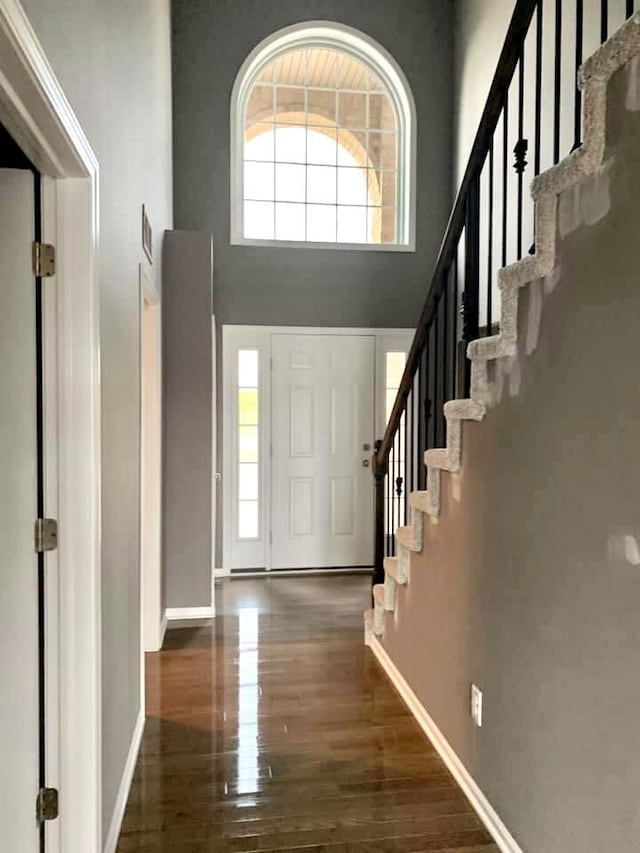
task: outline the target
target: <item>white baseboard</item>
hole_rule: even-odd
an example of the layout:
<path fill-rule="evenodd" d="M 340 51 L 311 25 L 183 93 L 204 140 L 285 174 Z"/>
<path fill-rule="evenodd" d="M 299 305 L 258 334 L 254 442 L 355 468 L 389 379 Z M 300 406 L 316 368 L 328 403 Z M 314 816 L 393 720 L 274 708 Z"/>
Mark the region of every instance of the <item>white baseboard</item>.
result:
<path fill-rule="evenodd" d="M 137 760 L 145 724 L 145 710 L 141 708 L 136 722 L 117 797 L 106 841 L 104 847 L 104 853 L 115 853 L 117 846 L 127 802 Z"/>
<path fill-rule="evenodd" d="M 397 691 L 457 782 L 502 853 L 524 853 L 446 739 L 393 662 L 378 638 L 371 633 L 367 638 L 367 643 Z"/>
<path fill-rule="evenodd" d="M 200 619 L 207 619 L 215 617 L 215 606 L 211 605 L 209 606 L 177 608 L 168 608 L 166 612 L 168 622 L 181 620 Z"/>
<path fill-rule="evenodd" d="M 371 575 L 372 571 L 372 567 L 346 567 L 348 568 L 292 569 L 283 569 L 252 571 L 240 570 L 230 572 L 230 575 L 233 579 L 254 578 L 266 578 L 291 577 L 345 575 Z"/>

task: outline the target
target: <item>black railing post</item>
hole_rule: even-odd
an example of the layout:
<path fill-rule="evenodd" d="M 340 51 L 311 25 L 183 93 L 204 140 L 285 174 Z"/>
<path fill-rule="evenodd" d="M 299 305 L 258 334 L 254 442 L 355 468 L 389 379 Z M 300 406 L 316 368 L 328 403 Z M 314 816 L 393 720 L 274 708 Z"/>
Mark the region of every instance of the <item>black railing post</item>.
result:
<path fill-rule="evenodd" d="M 463 299 L 463 338 L 465 345 L 479 336 L 479 290 L 480 268 L 480 180 L 478 175 L 470 182 L 467 200 L 465 230 L 465 273 Z M 470 393 L 470 362 L 466 358 L 464 374 L 465 396 Z"/>
<path fill-rule="evenodd" d="M 372 461 L 372 465 L 374 478 L 375 500 L 374 556 L 373 584 L 384 583 L 385 530 L 385 483 L 388 467 L 387 459 L 380 460 L 378 455 L 382 442 L 378 440 L 374 444 L 375 450 Z"/>

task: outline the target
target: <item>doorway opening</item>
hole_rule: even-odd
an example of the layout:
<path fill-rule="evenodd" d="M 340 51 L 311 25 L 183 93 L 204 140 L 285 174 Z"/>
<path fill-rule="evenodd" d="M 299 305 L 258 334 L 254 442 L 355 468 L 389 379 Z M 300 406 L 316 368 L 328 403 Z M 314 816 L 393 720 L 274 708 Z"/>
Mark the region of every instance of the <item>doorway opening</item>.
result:
<path fill-rule="evenodd" d="M 412 330 L 224 326 L 223 331 L 223 570 L 220 574 L 272 571 L 369 571 L 373 561 L 373 480 L 370 466 L 375 438 L 381 436 L 386 422 L 387 352 L 407 353 L 411 342 Z"/>
<path fill-rule="evenodd" d="M 45 568 L 48 562 L 43 542 L 34 541 L 33 529 L 44 530 L 36 520 L 45 518 L 44 481 L 45 476 L 43 374 L 43 281 L 32 260 L 33 248 L 41 242 L 41 176 L 4 127 L 0 126 L 0 256 L 3 272 L 0 288 L 0 394 L 4 413 L 0 421 L 0 454 L 3 476 L 0 491 L 0 525 L 2 594 L 0 598 L 0 634 L 5 649 L 13 648 L 15 653 L 3 655 L 0 673 L 4 701 L 0 703 L 0 735 L 5 766 L 1 800 L 11 818 L 5 825 L 6 842 L 12 849 L 28 845 L 30 849 L 45 851 L 45 822 L 33 820 L 37 792 L 45 790 L 48 773 L 45 737 L 47 684 Z"/>
<path fill-rule="evenodd" d="M 5 785 L 0 798 L 0 819 L 5 847 L 18 850 L 46 849 L 46 853 L 79 850 L 95 853 L 102 848 L 101 782 L 100 517 L 100 394 L 97 255 L 98 251 L 97 202 L 98 163 L 19 4 L 9 0 L 0 0 L 0 123 L 32 166 L 27 187 L 19 163 L 7 161 L 0 206 L 10 209 L 3 222 L 3 237 L 15 233 L 15 245 L 3 246 L 3 293 L 0 344 L 12 357 L 0 359 L 5 409 L 0 427 L 4 447 L 2 500 L 3 550 L 2 629 L 7 635 L 0 713 Z M 33 241 L 55 246 L 55 258 L 46 250 L 51 275 L 37 285 L 38 256 L 33 257 Z M 53 542 L 45 540 L 53 525 L 38 524 L 38 518 L 57 521 L 61 535 Z M 29 613 L 10 612 L 10 602 L 23 588 L 17 601 Z M 15 275 L 7 275 L 9 258 L 15 261 Z M 55 809 L 55 791 L 60 792 L 60 813 Z"/>

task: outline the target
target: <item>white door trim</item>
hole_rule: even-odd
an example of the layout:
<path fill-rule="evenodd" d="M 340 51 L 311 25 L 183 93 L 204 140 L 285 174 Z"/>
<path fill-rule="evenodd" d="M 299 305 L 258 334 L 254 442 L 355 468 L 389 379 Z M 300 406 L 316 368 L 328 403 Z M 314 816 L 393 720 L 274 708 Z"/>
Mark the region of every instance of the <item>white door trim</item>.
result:
<path fill-rule="evenodd" d="M 162 437 L 162 357 L 161 334 L 161 296 L 155 280 L 153 269 L 147 262 L 139 264 L 140 356 L 141 371 L 140 410 L 140 571 L 141 637 L 141 707 L 144 707 L 144 654 L 148 651 L 158 651 L 162 645 L 166 620 L 162 607 L 161 540 L 161 505 L 162 483 L 161 459 Z M 152 398 L 156 405 L 152 424 L 147 424 L 145 407 L 147 399 L 146 383 L 152 383 Z M 149 335 L 155 348 L 151 357 L 151 365 L 153 372 L 149 375 Z M 149 495 L 147 488 L 150 474 L 155 487 Z M 150 454 L 146 441 L 151 433 L 154 437 Z"/>
<path fill-rule="evenodd" d="M 260 452 L 264 467 L 264 481 L 268 486 L 261 488 L 260 497 L 262 504 L 262 535 L 264 542 L 266 570 L 271 570 L 269 544 L 266 540 L 267 531 L 271 530 L 270 446 L 271 438 L 270 397 L 271 393 L 270 370 L 268 362 L 271 356 L 271 338 L 272 334 L 351 336 L 366 336 L 375 338 L 374 393 L 375 429 L 380 427 L 379 412 L 384 412 L 384 373 L 380 371 L 384 361 L 384 351 L 405 344 L 409 347 L 414 335 L 414 329 L 329 327 L 269 326 L 223 325 L 222 332 L 223 364 L 222 368 L 223 402 L 222 487 L 223 539 L 223 568 L 215 573 L 219 577 L 228 575 L 232 564 L 231 543 L 231 532 L 234 518 L 233 505 L 233 479 L 230 475 L 233 456 L 232 432 L 235 390 L 233 380 L 233 354 L 238 348 L 257 349 L 262 355 L 260 371 L 260 417 L 262 426 L 260 444 Z"/>
<path fill-rule="evenodd" d="M 61 790 L 61 818 L 46 825 L 48 853 L 76 850 L 97 853 L 101 848 L 101 671 L 100 556 L 100 401 L 98 279 L 98 163 L 18 0 L 0 0 L 0 120 L 43 175 L 56 180 L 43 182 L 43 225 L 47 236 L 55 232 L 58 274 L 45 283 L 44 335 L 47 360 L 45 383 L 46 513 L 56 513 L 61 527 L 58 554 L 47 559 L 47 719 L 48 784 Z"/>

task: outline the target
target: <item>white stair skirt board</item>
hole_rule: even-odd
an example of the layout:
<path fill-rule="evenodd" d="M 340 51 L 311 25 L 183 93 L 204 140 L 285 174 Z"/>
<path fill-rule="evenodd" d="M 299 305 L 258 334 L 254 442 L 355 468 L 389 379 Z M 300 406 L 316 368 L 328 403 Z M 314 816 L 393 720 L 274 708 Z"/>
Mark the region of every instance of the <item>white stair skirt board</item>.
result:
<path fill-rule="evenodd" d="M 104 853 L 115 853 L 119 837 L 133 777 L 140 747 L 145 724 L 145 714 L 144 709 L 140 709 L 134 730 L 117 797 L 104 848 Z"/>
<path fill-rule="evenodd" d="M 442 733 L 390 658 L 380 641 L 369 630 L 366 634 L 366 643 L 370 648 L 398 693 L 453 776 L 502 853 L 524 853 L 520 847 Z"/>
<path fill-rule="evenodd" d="M 215 617 L 216 614 L 214 605 L 209 606 L 177 608 L 168 608 L 166 612 L 168 622 L 181 620 L 200 619 L 207 619 Z"/>

